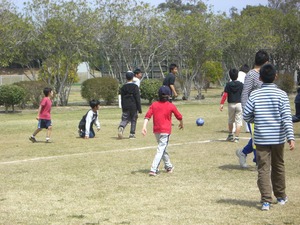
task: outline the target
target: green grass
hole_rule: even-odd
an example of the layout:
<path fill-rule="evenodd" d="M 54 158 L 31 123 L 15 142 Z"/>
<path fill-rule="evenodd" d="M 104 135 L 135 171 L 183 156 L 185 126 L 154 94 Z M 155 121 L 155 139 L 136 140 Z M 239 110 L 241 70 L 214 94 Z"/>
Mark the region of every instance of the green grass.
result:
<path fill-rule="evenodd" d="M 167 174 L 162 171 L 158 177 L 149 177 L 148 173 L 156 150 L 156 144 L 152 129 L 152 123 L 149 123 L 147 137 L 142 137 L 141 132 L 143 118 L 148 106 L 143 104 L 143 112 L 138 121 L 136 140 L 128 140 L 129 128 L 125 129 L 125 139 L 117 140 L 117 127 L 120 121 L 121 110 L 114 106 L 101 106 L 100 113 L 101 130 L 94 139 L 84 140 L 77 137 L 77 126 L 80 119 L 87 110 L 88 106 L 53 107 L 52 114 L 53 126 L 52 143 L 44 144 L 45 130 L 37 135 L 38 143 L 32 143 L 27 139 L 36 127 L 36 110 L 25 110 L 20 113 L 10 114 L 0 113 L 1 144 L 0 151 L 0 224 L 10 225 L 19 224 L 87 224 L 163 224 L 247 224 L 260 225 L 300 224 L 300 186 L 300 169 L 299 164 L 300 154 L 297 148 L 292 152 L 286 149 L 285 155 L 288 202 L 283 208 L 275 204 L 268 213 L 260 211 L 260 196 L 256 183 L 257 173 L 250 154 L 248 158 L 249 169 L 240 169 L 234 150 L 247 144 L 248 134 L 242 133 L 240 143 L 230 143 L 223 141 L 227 136 L 227 109 L 223 112 L 218 111 L 221 89 L 209 89 L 204 101 L 175 102 L 184 117 L 184 131 L 179 131 L 175 120 L 169 148 L 171 160 L 175 167 L 174 174 Z M 196 127 L 195 119 L 202 116 L 205 120 L 204 127 Z M 72 102 L 82 102 L 78 94 L 73 93 Z M 295 125 L 295 133 L 298 140 L 300 123 Z"/>

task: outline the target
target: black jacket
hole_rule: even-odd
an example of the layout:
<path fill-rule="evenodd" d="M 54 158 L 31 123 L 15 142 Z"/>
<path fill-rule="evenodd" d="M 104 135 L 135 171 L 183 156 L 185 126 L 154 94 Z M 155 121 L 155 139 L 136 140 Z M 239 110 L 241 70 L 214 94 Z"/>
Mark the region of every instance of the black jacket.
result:
<path fill-rule="evenodd" d="M 124 84 L 121 89 L 121 99 L 122 111 L 132 111 L 134 112 L 139 111 L 137 112 L 142 113 L 139 89 L 137 85 L 131 82 Z"/>

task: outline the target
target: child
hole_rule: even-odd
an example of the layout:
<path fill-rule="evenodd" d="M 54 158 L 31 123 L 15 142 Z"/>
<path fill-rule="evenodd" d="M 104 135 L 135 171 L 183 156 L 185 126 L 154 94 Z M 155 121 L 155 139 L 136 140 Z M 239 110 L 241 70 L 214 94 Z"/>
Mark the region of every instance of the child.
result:
<path fill-rule="evenodd" d="M 297 89 L 297 94 L 294 101 L 295 105 L 296 114 L 292 116 L 292 119 L 293 123 L 299 122 L 300 120 L 300 88 Z"/>
<path fill-rule="evenodd" d="M 237 80 L 238 76 L 238 70 L 234 69 L 230 69 L 229 74 L 232 81 L 228 82 L 225 87 L 220 104 L 220 111 L 224 110 L 223 109 L 224 103 L 228 95 L 228 124 L 229 134 L 226 140 L 229 141 L 235 142 L 239 142 L 239 137 L 240 131 L 242 124 L 242 112 L 241 99 L 241 95 L 243 88 L 243 83 Z M 235 138 L 233 135 L 233 125 L 235 123 L 236 127 L 235 134 Z"/>
<path fill-rule="evenodd" d="M 142 130 L 142 134 L 145 136 L 147 133 L 147 125 L 149 120 L 153 115 L 153 131 L 158 143 L 157 152 L 153 161 L 149 175 L 152 176 L 156 176 L 157 174 L 159 165 L 161 160 L 164 160 L 165 168 L 168 173 L 172 173 L 174 168 L 170 161 L 169 155 L 167 151 L 167 148 L 171 131 L 172 123 L 171 118 L 173 113 L 176 118 L 180 123 L 178 128 L 183 129 L 183 125 L 182 116 L 178 110 L 175 105 L 169 102 L 169 98 L 171 94 L 171 90 L 166 86 L 162 86 L 159 90 L 159 101 L 153 102 L 145 116 L 144 124 Z"/>
<path fill-rule="evenodd" d="M 142 73 L 141 69 L 137 68 L 134 70 L 133 84 L 134 83 L 140 88 L 141 79 L 142 77 Z"/>
<path fill-rule="evenodd" d="M 46 142 L 50 142 L 50 138 L 52 129 L 51 114 L 50 115 L 52 103 L 51 99 L 53 96 L 53 92 L 51 88 L 45 87 L 47 88 L 44 88 L 43 92 L 45 96 L 40 103 L 39 109 L 38 110 L 38 114 L 36 119 L 38 120 L 38 127 L 34 132 L 29 138 L 29 140 L 33 142 L 33 143 L 37 141 L 35 137 L 43 128 L 46 128 L 47 129 L 46 138 Z"/>
<path fill-rule="evenodd" d="M 178 95 L 175 89 L 175 83 L 176 75 L 178 71 L 178 68 L 176 64 L 171 64 L 169 67 L 169 73 L 165 78 L 163 82 L 163 85 L 168 86 L 171 90 L 170 101 L 172 101 L 172 97 L 176 98 Z"/>
<path fill-rule="evenodd" d="M 93 129 L 93 124 L 97 127 L 97 131 L 101 130 L 100 129 L 100 123 L 98 119 L 98 111 L 100 106 L 100 102 L 97 100 L 91 100 L 89 104 L 90 104 L 91 109 L 85 114 L 81 120 L 78 127 L 79 129 L 79 136 L 85 139 L 92 138 L 96 137 L 95 136 L 95 133 Z"/>
<path fill-rule="evenodd" d="M 133 80 L 134 74 L 132 71 L 128 71 L 126 74 L 127 83 L 122 86 L 121 91 L 122 116 L 121 121 L 118 128 L 118 138 L 121 139 L 123 138 L 123 133 L 125 128 L 129 122 L 131 123 L 131 127 L 130 132 L 129 139 L 134 139 L 135 137 L 136 124 L 138 116 L 137 112 L 142 113 L 140 98 L 140 92 L 138 86 L 133 83 Z"/>
<path fill-rule="evenodd" d="M 273 65 L 267 64 L 260 68 L 260 79 L 263 83 L 260 89 L 254 90 L 250 95 L 245 107 L 243 115 L 245 120 L 250 123 L 255 123 L 254 132 L 254 141 L 256 148 L 258 171 L 258 178 L 257 183 L 261 194 L 262 210 L 269 210 L 272 199 L 272 188 L 274 194 L 277 199 L 278 204 L 283 205 L 288 201 L 285 191 L 286 186 L 285 181 L 284 152 L 284 147 L 285 139 L 287 139 L 290 150 L 294 150 L 294 137 L 291 113 L 288 97 L 286 93 L 278 88 L 273 82 L 276 76 L 276 71 Z"/>

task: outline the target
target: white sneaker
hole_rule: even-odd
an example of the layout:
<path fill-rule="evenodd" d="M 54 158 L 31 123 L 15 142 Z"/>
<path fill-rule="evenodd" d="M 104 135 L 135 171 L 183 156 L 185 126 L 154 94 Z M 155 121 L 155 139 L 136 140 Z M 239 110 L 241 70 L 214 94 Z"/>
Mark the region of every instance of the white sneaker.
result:
<path fill-rule="evenodd" d="M 270 203 L 266 202 L 264 202 L 263 201 L 261 210 L 264 211 L 269 211 L 270 209 Z"/>
<path fill-rule="evenodd" d="M 119 127 L 118 130 L 118 138 L 121 139 L 123 138 L 123 134 L 124 128 L 123 127 Z"/>
<path fill-rule="evenodd" d="M 242 151 L 242 149 L 238 149 L 237 151 L 236 149 L 236 154 L 239 159 L 240 166 L 243 168 L 247 168 L 248 166 L 246 162 L 246 156 Z"/>
<path fill-rule="evenodd" d="M 285 205 L 288 200 L 288 199 L 287 195 L 285 198 L 277 198 L 277 203 L 280 205 Z"/>

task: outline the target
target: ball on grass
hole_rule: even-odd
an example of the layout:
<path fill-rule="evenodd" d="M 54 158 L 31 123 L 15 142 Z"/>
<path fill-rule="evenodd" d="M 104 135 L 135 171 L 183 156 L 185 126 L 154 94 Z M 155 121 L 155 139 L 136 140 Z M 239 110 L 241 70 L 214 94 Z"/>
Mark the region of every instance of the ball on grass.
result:
<path fill-rule="evenodd" d="M 204 119 L 202 118 L 198 118 L 196 121 L 196 125 L 199 126 L 203 126 L 204 124 Z"/>

